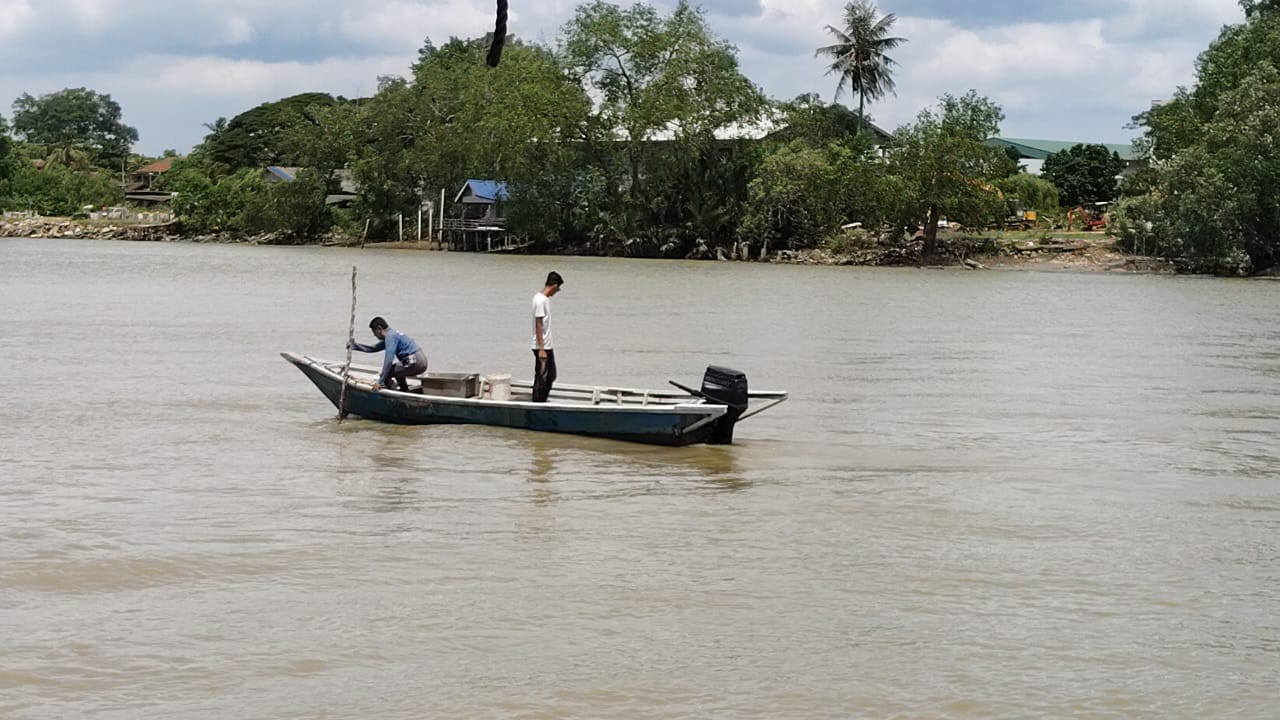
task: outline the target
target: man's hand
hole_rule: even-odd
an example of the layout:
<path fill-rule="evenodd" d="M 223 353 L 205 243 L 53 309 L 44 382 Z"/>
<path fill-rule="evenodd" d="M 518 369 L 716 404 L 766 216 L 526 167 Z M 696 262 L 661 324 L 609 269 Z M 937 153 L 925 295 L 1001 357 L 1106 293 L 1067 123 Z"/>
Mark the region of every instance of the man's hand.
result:
<path fill-rule="evenodd" d="M 375 392 L 378 391 L 384 387 L 380 382 L 375 381 L 373 384 L 373 389 Z"/>
<path fill-rule="evenodd" d="M 546 359 L 547 357 L 546 350 L 541 348 L 538 352 L 538 357 L 541 359 Z"/>

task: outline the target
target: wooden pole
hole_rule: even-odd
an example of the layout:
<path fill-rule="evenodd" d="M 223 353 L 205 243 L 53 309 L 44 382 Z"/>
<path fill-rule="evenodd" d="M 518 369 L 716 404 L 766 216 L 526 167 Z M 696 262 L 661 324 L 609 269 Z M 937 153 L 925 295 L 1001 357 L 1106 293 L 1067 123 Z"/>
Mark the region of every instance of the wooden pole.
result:
<path fill-rule="evenodd" d="M 403 214 L 398 212 L 398 241 L 402 243 L 403 241 Z"/>
<path fill-rule="evenodd" d="M 352 295 L 351 300 L 351 309 L 346 361 L 343 373 L 343 383 L 341 388 L 338 409 L 338 419 L 340 424 L 345 418 L 345 397 L 349 376 L 354 340 L 354 330 L 356 306 L 356 286 L 357 268 L 353 265 L 351 280 Z"/>
<path fill-rule="evenodd" d="M 444 235 L 445 189 L 441 187 L 439 216 L 440 220 L 439 224 L 441 245 L 443 243 Z"/>

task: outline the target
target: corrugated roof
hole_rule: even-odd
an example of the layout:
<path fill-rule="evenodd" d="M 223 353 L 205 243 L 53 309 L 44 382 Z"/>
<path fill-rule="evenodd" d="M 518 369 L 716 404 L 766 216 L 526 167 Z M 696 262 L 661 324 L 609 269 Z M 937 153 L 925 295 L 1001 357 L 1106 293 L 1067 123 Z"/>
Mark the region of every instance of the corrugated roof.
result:
<path fill-rule="evenodd" d="M 468 179 L 460 190 L 455 199 L 455 203 L 465 201 L 471 197 L 473 202 L 486 202 L 491 203 L 499 201 L 505 201 L 509 198 L 506 183 L 501 181 L 474 179 Z"/>
<path fill-rule="evenodd" d="M 175 158 L 169 157 L 153 162 L 134 171 L 137 174 L 157 174 L 166 172 L 170 170 Z"/>
<path fill-rule="evenodd" d="M 1069 149 L 1077 145 L 1101 144 L 1109 150 L 1118 154 L 1122 160 L 1129 161 L 1139 160 L 1131 144 L 1115 144 L 1083 142 L 997 137 L 987 141 L 991 145 L 1015 148 L 1024 159 L 1046 159 L 1049 155 Z"/>
<path fill-rule="evenodd" d="M 291 182 L 295 180 L 298 172 L 298 168 L 292 168 L 277 166 L 268 166 L 265 171 L 277 177 L 282 181 Z"/>

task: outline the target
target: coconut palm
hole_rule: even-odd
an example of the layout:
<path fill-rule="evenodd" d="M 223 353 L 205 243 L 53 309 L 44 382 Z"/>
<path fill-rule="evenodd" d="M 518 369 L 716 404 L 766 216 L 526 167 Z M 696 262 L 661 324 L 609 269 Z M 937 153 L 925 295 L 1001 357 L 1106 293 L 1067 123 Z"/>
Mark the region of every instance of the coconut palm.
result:
<path fill-rule="evenodd" d="M 829 25 L 825 28 L 837 40 L 834 44 L 816 49 L 815 57 L 829 58 L 831 62 L 827 75 L 836 74 L 838 78 L 835 100 L 839 100 L 846 87 L 858 95 L 858 119 L 865 126 L 865 104 L 868 99 L 877 100 L 894 91 L 895 85 L 892 76 L 892 68 L 898 64 L 886 53 L 907 40 L 889 36 L 890 31 L 897 18 L 892 13 L 879 17 L 879 10 L 871 0 L 857 0 L 846 4 L 842 29 Z"/>
<path fill-rule="evenodd" d="M 49 152 L 45 160 L 45 166 L 60 166 L 76 171 L 85 171 L 93 167 L 92 157 L 88 149 L 70 139 L 66 139 L 61 142 L 49 148 Z"/>

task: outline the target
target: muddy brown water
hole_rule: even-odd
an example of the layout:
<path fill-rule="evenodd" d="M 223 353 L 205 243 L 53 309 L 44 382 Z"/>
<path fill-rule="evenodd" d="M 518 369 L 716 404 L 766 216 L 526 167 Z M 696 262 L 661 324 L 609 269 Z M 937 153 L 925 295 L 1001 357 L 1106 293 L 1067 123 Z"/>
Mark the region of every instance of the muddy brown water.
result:
<path fill-rule="evenodd" d="M 6 239 L 0 241 L 0 343 L 5 359 L 0 458 L 0 716 L 8 718 L 780 718 L 1275 717 L 1280 670 L 1280 284 L 1191 278 L 799 267 L 329 249 Z M 695 384 L 708 362 L 742 368 L 755 388 L 790 390 L 790 401 L 741 425 L 735 447 L 658 448 L 481 427 L 396 427 L 357 420 L 336 424 L 332 406 L 278 352 L 343 356 L 352 264 L 360 265 L 358 328 L 377 313 L 424 344 L 434 369 L 530 375 L 528 301 L 550 268 L 567 278 L 552 306 L 561 381 L 663 387 L 669 379 Z"/>

